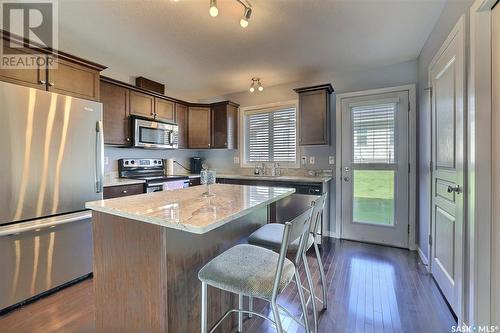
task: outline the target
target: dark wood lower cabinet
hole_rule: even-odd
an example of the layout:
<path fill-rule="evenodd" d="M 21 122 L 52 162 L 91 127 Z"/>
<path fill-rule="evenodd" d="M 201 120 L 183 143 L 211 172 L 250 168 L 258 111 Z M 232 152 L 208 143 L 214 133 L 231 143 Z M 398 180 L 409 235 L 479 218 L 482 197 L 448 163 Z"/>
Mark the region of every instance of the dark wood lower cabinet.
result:
<path fill-rule="evenodd" d="M 233 246 L 244 241 L 251 233 L 267 222 L 267 207 L 263 207 L 205 234 L 197 234 L 128 219 L 98 212 L 93 212 L 94 268 L 94 279 L 96 332 L 138 332 L 163 333 L 200 332 L 201 284 L 198 278 L 198 271 L 208 262 L 216 256 Z M 208 287 L 208 320 L 211 327 L 228 309 L 237 307 L 237 295 L 214 288 Z M 224 333 L 233 331 L 237 321 L 237 316 L 231 316 L 224 321 L 217 332 Z"/>
<path fill-rule="evenodd" d="M 122 185 L 107 187 L 104 188 L 103 197 L 104 199 L 108 199 L 127 196 L 131 195 L 140 194 L 144 193 L 144 184 L 133 184 L 129 185 Z"/>
<path fill-rule="evenodd" d="M 201 181 L 200 178 L 192 178 L 189 180 L 189 184 L 190 188 L 192 186 L 196 186 L 201 185 Z"/>

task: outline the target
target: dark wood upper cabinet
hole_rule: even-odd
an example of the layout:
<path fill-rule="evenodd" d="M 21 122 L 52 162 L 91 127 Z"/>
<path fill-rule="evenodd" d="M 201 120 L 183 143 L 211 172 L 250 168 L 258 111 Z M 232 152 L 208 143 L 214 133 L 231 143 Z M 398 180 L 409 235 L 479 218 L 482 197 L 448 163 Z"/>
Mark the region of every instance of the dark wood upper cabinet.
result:
<path fill-rule="evenodd" d="M 183 104 L 175 103 L 175 120 L 178 125 L 178 148 L 188 148 L 188 107 Z"/>
<path fill-rule="evenodd" d="M 326 84 L 322 85 L 293 89 L 299 94 L 299 108 L 298 112 L 299 120 L 299 145 L 330 145 L 330 129 L 331 95 L 334 90 L 331 84 Z"/>
<path fill-rule="evenodd" d="M 211 148 L 211 111 L 210 107 L 192 107 L 190 106 L 188 110 L 188 148 Z"/>
<path fill-rule="evenodd" d="M 101 81 L 100 86 L 101 93 L 100 94 L 103 107 L 103 121 L 104 143 L 111 145 L 127 146 L 131 144 L 131 137 L 129 121 L 129 89 L 104 81 Z"/>
<path fill-rule="evenodd" d="M 55 69 L 48 69 L 48 74 L 47 83 L 49 91 L 66 95 L 92 100 L 99 100 L 99 95 L 100 91 L 99 86 L 99 79 L 100 71 L 63 59 L 59 58 L 55 60 L 57 62 Z"/>
<path fill-rule="evenodd" d="M 212 104 L 212 144 L 211 148 L 219 148 L 238 149 L 238 109 L 239 105 L 228 101 Z"/>
<path fill-rule="evenodd" d="M 130 89 L 130 114 L 135 115 L 152 118 L 155 116 L 154 107 L 154 97 L 150 95 L 136 91 Z"/>
<path fill-rule="evenodd" d="M 163 99 L 156 97 L 154 98 L 155 104 L 155 118 L 159 120 L 168 121 L 175 121 L 174 103 L 168 100 Z"/>
<path fill-rule="evenodd" d="M 12 83 L 80 98 L 98 101 L 100 92 L 99 83 L 99 75 L 106 67 L 57 50 L 49 50 L 45 48 L 29 48 L 21 47 L 15 49 L 15 54 L 23 54 L 27 56 L 34 56 L 39 57 L 35 62 L 39 68 L 28 69 L 22 68 L 4 68 L 0 69 L 0 80 Z M 11 35 L 7 32 L 1 30 L 0 34 L 4 42 L 4 53 L 14 49 L 10 47 L 12 43 L 22 46 L 27 41 L 17 36 Z"/>
<path fill-rule="evenodd" d="M 0 68 L 0 80 L 7 82 L 21 85 L 41 89 L 46 89 L 46 66 L 37 66 L 37 68 L 31 69 L 18 69 Z M 32 50 L 24 48 L 18 48 L 16 52 L 30 56 L 34 54 Z M 14 50 L 6 46 L 7 42 L 3 44 L 4 52 L 9 52 L 9 50 Z"/>

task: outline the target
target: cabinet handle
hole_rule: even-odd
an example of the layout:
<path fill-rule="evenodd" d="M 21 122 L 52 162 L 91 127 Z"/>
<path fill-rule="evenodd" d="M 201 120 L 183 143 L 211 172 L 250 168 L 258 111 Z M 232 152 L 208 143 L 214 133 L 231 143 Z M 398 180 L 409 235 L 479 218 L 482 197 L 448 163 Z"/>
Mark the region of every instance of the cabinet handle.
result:
<path fill-rule="evenodd" d="M 130 142 L 130 138 L 126 138 L 126 141 L 129 142 Z"/>
<path fill-rule="evenodd" d="M 122 192 L 123 194 L 127 194 L 127 190 L 123 190 Z"/>
<path fill-rule="evenodd" d="M 53 82 L 49 82 L 48 84 L 51 88 L 52 86 L 53 88 L 54 84 Z"/>
<path fill-rule="evenodd" d="M 46 84 L 46 81 L 42 80 L 39 80 L 39 84 L 44 85 Z"/>

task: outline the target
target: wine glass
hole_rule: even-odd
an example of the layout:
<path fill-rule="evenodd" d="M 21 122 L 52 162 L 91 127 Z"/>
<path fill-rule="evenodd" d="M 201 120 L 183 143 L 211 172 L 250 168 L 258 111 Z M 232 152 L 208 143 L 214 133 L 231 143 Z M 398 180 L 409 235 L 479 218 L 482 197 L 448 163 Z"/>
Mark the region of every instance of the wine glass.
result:
<path fill-rule="evenodd" d="M 216 172 L 211 170 L 205 169 L 201 170 L 200 179 L 201 184 L 206 185 L 207 187 L 207 191 L 202 195 L 205 197 L 209 197 L 214 196 L 214 195 L 211 190 L 211 185 L 216 183 Z"/>

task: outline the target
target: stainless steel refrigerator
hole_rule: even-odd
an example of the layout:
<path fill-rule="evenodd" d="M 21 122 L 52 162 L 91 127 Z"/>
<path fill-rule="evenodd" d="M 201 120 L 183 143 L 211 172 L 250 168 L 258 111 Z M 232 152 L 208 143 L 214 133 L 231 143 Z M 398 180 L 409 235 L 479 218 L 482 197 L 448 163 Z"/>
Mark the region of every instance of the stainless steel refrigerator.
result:
<path fill-rule="evenodd" d="M 86 275 L 92 272 L 92 236 L 90 212 L 84 209 L 85 202 L 102 199 L 103 163 L 102 115 L 102 104 L 95 102 L 6 83 L 0 81 L 0 312 L 17 304 Z"/>

